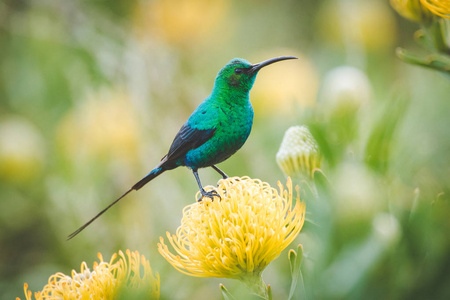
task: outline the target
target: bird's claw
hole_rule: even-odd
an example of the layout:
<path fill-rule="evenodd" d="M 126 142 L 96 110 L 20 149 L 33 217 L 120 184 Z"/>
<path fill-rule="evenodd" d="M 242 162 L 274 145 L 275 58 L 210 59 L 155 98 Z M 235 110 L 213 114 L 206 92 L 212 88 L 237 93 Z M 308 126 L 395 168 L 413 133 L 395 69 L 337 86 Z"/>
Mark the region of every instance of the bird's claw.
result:
<path fill-rule="evenodd" d="M 213 202 L 214 201 L 214 197 L 218 197 L 220 201 L 221 199 L 221 197 L 219 193 L 216 193 L 218 192 L 214 190 L 206 191 L 202 190 L 204 191 L 201 191 L 201 197 L 196 201 L 201 202 L 204 197 L 210 198 Z"/>

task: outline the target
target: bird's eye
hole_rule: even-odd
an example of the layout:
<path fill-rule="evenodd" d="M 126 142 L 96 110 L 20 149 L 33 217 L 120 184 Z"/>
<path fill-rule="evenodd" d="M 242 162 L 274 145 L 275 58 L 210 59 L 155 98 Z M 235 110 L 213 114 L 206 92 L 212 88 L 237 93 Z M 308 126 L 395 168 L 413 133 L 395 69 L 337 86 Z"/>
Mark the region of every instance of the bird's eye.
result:
<path fill-rule="evenodd" d="M 240 68 L 236 68 L 234 72 L 236 73 L 234 74 L 240 74 L 244 71 Z"/>

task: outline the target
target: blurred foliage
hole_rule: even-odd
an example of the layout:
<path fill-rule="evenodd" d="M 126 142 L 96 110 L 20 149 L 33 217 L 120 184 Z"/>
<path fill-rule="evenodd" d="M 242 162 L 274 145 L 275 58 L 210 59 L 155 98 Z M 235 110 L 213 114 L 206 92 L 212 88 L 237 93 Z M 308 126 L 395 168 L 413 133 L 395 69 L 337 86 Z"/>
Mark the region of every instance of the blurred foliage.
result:
<path fill-rule="evenodd" d="M 301 233 L 291 246 L 303 244 L 302 274 L 306 299 L 422 299 L 450 299 L 450 204 L 450 121 L 449 80 L 440 72 L 407 64 L 396 57 L 395 48 L 399 46 L 409 50 L 400 53 L 401 58 L 436 65 L 433 54 L 448 58 L 448 21 L 434 16 L 434 25 L 414 24 L 396 14 L 387 1 L 339 0 L 301 1 L 178 1 L 172 0 L 56 1 L 4 0 L 0 4 L 0 299 L 23 297 L 23 283 L 28 282 L 31 291 L 41 290 L 50 275 L 59 271 L 68 274 L 84 260 L 91 266 L 99 251 L 107 257 L 121 249 L 136 249 L 150 261 L 154 271 L 161 275 L 161 299 L 221 299 L 220 282 L 235 297 L 244 287 L 230 280 L 191 278 L 176 271 L 156 252 L 159 237 L 179 226 L 183 207 L 195 201 L 196 183 L 190 171 L 182 168 L 164 174 L 138 192 L 130 195 L 76 238 L 67 243 L 66 236 L 108 204 L 156 165 L 167 150 L 177 131 L 195 107 L 209 94 L 216 72 L 233 57 L 243 57 L 254 63 L 274 56 L 295 55 L 302 58 L 295 62 L 270 66 L 259 74 L 251 95 L 255 110 L 255 124 L 246 146 L 220 166 L 228 175 L 256 177 L 273 185 L 284 177 L 276 162 L 275 156 L 287 127 L 307 124 L 324 157 L 321 171 L 314 172 L 315 184 L 298 181 L 306 203 L 307 221 Z M 263 273 L 264 281 L 270 284 L 273 299 L 288 299 L 291 279 L 287 248 Z M 214 186 L 219 178 L 213 170 L 200 170 L 203 182 Z M 425 54 L 412 37 L 419 28 L 416 38 L 432 46 Z"/>
<path fill-rule="evenodd" d="M 426 49 L 428 53 L 424 55 L 412 52 L 399 47 L 397 50 L 397 56 L 404 61 L 408 63 L 436 70 L 450 76 L 450 3 L 445 1 L 423 0 L 407 0 L 405 1 L 391 0 L 392 7 L 402 16 L 412 21 L 419 23 L 421 28 L 415 32 L 414 37 L 418 43 Z"/>

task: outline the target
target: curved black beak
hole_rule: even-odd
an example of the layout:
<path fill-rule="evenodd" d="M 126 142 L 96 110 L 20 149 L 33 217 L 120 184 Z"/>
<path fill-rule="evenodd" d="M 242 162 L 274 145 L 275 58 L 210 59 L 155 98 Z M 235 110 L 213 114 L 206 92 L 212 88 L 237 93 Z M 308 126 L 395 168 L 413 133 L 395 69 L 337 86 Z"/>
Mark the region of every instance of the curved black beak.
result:
<path fill-rule="evenodd" d="M 251 74 L 258 72 L 260 69 L 273 63 L 285 60 L 293 59 L 297 59 L 297 57 L 289 56 L 281 56 L 283 57 L 278 57 L 270 59 L 267 60 L 256 64 L 254 64 L 248 69 L 248 73 Z"/>

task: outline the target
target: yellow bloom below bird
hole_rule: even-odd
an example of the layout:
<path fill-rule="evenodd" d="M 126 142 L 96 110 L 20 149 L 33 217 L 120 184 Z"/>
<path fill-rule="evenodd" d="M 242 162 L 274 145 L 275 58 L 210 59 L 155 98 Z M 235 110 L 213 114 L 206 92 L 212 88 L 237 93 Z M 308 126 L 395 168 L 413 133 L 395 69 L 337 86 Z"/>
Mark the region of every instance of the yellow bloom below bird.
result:
<path fill-rule="evenodd" d="M 73 270 L 71 276 L 69 276 L 59 272 L 50 276 L 48 284 L 44 287 L 42 291 L 34 293 L 34 299 L 39 300 L 62 299 L 73 299 L 82 300 L 86 299 L 101 300 L 114 299 L 129 296 L 138 296 L 142 299 L 159 299 L 160 291 L 160 281 L 159 274 L 153 275 L 149 261 L 142 256 L 137 251 L 133 252 L 127 250 L 126 255 L 121 251 L 117 254 L 113 255 L 109 263 L 104 261 L 102 255 L 98 252 L 99 262 L 94 262 L 92 272 L 84 261 L 81 265 L 81 269 L 80 274 Z M 28 286 L 25 282 L 24 289 L 27 300 L 33 299 L 32 292 L 28 290 Z"/>
<path fill-rule="evenodd" d="M 293 200 L 292 181 L 288 179 L 286 189 L 278 182 L 279 192 L 267 183 L 247 177 L 234 177 L 220 180 L 217 190 L 222 199 L 212 202 L 208 199 L 188 206 L 184 209 L 181 225 L 174 234 L 167 233 L 167 237 L 176 254 L 171 253 L 162 236 L 158 245 L 160 254 L 179 271 L 191 276 L 202 277 L 215 277 L 239 279 L 247 283 L 257 281 L 261 278 L 261 273 L 269 263 L 280 255 L 281 251 L 289 245 L 299 233 L 303 225 L 305 217 L 305 204 L 299 200 L 297 189 L 297 201 Z"/>

